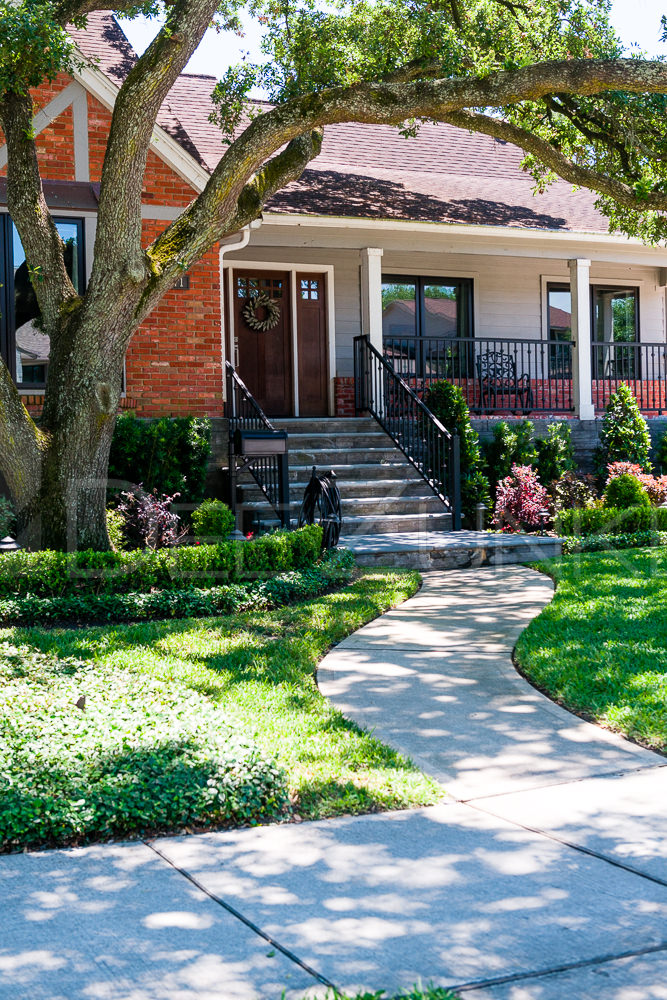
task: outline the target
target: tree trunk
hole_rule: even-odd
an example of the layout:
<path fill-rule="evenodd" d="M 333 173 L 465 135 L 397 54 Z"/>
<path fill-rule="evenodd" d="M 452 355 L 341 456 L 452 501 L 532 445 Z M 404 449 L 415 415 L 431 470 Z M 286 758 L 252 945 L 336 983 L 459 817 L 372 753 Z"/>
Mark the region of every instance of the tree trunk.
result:
<path fill-rule="evenodd" d="M 9 483 L 18 517 L 20 543 L 31 548 L 50 548 L 60 550 L 90 549 L 103 550 L 110 548 L 105 516 L 109 454 L 120 400 L 124 352 L 118 344 L 129 341 L 129 337 L 102 335 L 99 317 L 92 323 L 81 317 L 74 327 L 58 338 L 52 338 L 52 347 L 43 412 L 38 424 L 41 435 L 39 473 L 24 490 L 21 482 Z"/>

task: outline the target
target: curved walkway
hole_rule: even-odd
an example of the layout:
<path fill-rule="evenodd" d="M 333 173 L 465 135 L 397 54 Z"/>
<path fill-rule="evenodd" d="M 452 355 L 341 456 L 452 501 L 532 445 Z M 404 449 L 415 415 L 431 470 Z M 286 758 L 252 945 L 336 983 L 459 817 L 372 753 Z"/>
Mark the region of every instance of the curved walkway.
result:
<path fill-rule="evenodd" d="M 509 658 L 517 635 L 552 595 L 548 579 L 521 567 L 428 574 L 420 594 L 343 641 L 319 666 L 320 687 L 349 714 L 410 755 L 445 784 L 451 795 L 442 806 L 409 811 L 120 844 L 0 858 L 0 1000 L 278 1000 L 285 986 L 289 998 L 326 995 L 326 983 L 348 991 L 385 989 L 390 997 L 422 978 L 477 1000 L 667 1000 L 667 761 L 569 715 L 540 695 L 514 672 Z"/>
<path fill-rule="evenodd" d="M 553 597 L 553 584 L 547 576 L 518 565 L 498 569 L 424 574 L 424 585 L 415 597 L 359 630 L 336 647 L 321 663 L 318 672 L 319 690 L 347 715 L 414 760 L 422 769 L 443 783 L 451 796 L 464 801 L 483 796 L 498 795 L 635 768 L 667 764 L 666 760 L 594 725 L 582 721 L 540 694 L 513 669 L 512 653 L 519 635 Z"/>

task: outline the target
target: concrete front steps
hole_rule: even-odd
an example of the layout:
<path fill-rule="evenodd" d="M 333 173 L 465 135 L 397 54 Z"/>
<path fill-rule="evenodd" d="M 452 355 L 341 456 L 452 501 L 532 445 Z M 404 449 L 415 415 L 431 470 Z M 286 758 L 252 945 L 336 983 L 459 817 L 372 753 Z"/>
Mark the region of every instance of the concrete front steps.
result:
<path fill-rule="evenodd" d="M 353 551 L 360 566 L 392 566 L 422 570 L 448 570 L 529 563 L 560 556 L 562 552 L 562 539 L 545 536 L 540 536 L 469 531 L 455 532 L 397 532 L 385 535 L 372 534 L 355 536 L 344 540 L 345 546 Z"/>
<path fill-rule="evenodd" d="M 313 465 L 320 474 L 334 470 L 341 496 L 343 523 L 343 545 L 349 537 L 402 532 L 450 532 L 452 524 L 451 515 L 400 451 L 372 418 L 287 418 L 271 420 L 276 428 L 287 430 L 289 437 L 289 461 L 292 516 L 296 521 Z M 245 476 L 242 482 L 244 510 L 256 513 L 264 527 L 273 526 L 275 520 L 262 495 Z"/>

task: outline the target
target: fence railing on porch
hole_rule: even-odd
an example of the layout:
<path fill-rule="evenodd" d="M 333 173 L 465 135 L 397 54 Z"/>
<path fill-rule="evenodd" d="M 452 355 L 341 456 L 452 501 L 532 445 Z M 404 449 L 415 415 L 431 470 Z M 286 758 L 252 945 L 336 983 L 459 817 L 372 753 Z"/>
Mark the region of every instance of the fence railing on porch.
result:
<path fill-rule="evenodd" d="M 249 472 L 280 520 L 282 527 L 289 529 L 291 525 L 289 487 L 289 471 L 287 451 L 272 454 L 244 456 L 240 442 L 250 435 L 273 437 L 287 437 L 275 429 L 250 391 L 229 362 L 225 362 L 227 395 L 227 407 L 229 422 L 229 451 L 230 499 L 232 508 L 236 513 L 236 494 L 238 475 L 245 470 Z"/>
<path fill-rule="evenodd" d="M 592 368 L 593 402 L 597 410 L 605 408 L 613 392 L 623 383 L 629 386 L 637 399 L 642 413 L 662 415 L 667 412 L 666 392 L 667 388 L 666 370 L 667 348 L 666 343 L 623 343 L 607 341 L 593 341 L 592 346 Z"/>
<path fill-rule="evenodd" d="M 409 336 L 385 336 L 383 340 L 384 355 L 395 371 L 420 396 L 434 382 L 444 379 L 461 387 L 471 412 L 483 414 L 514 412 L 521 413 L 570 413 L 574 411 L 572 387 L 573 341 L 476 337 L 451 339 Z"/>
<path fill-rule="evenodd" d="M 391 364 L 371 344 L 367 335 L 354 338 L 355 406 L 357 412 L 368 411 L 398 446 L 435 494 L 441 499 L 451 513 L 453 530 L 460 530 L 461 522 L 460 441 L 458 435 L 450 433 L 426 406 L 416 393 L 394 370 Z"/>

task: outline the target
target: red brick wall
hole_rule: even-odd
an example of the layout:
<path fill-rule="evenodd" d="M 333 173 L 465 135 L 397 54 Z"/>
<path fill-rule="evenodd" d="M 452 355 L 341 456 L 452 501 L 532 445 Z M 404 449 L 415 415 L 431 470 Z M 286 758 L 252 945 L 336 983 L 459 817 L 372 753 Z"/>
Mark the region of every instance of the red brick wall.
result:
<path fill-rule="evenodd" d="M 347 417 L 355 417 L 354 377 L 337 377 L 334 379 L 335 399 L 335 412 L 336 416 Z"/>
<path fill-rule="evenodd" d="M 126 396 L 121 405 L 123 409 L 131 409 L 141 416 L 183 415 L 187 414 L 216 416 L 222 413 L 222 387 L 219 253 L 217 246 L 190 270 L 190 289 L 170 291 L 135 335 L 128 351 L 126 365 Z M 73 114 L 70 106 L 38 137 L 37 142 L 42 178 L 52 180 L 74 180 Z M 149 151 L 142 200 L 145 205 L 179 207 L 190 204 L 197 192 L 165 164 L 155 152 Z M 111 118 L 110 111 L 88 94 L 88 116 L 90 180 L 97 183 L 100 179 Z M 70 80 L 62 75 L 57 80 L 33 93 L 36 109 L 47 104 Z M 168 223 L 144 221 L 144 241 L 148 244 Z M 36 394 L 25 399 L 30 412 L 40 412 L 40 395 Z"/>

